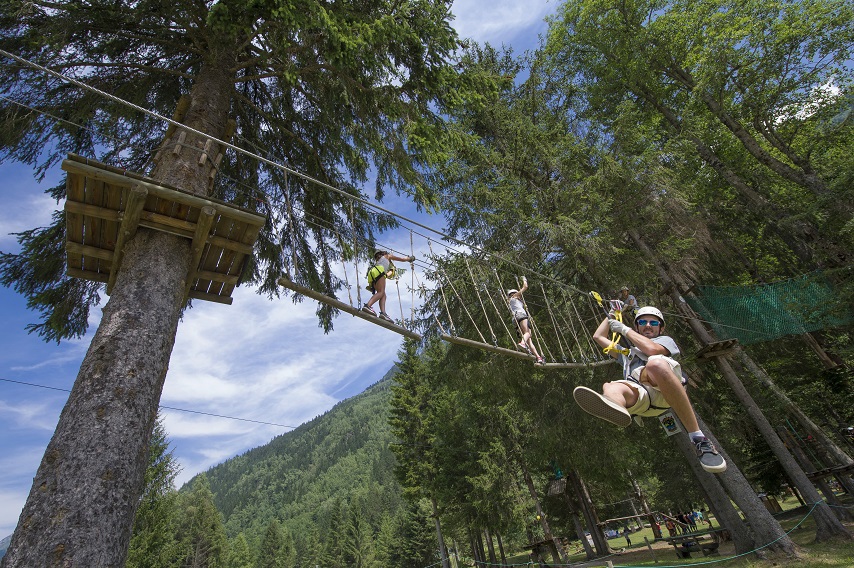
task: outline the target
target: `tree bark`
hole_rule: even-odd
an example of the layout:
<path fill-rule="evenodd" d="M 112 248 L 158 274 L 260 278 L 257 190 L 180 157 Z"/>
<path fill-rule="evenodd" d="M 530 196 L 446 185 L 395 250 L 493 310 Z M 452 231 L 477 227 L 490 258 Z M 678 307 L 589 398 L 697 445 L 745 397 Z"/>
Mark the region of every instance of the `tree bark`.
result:
<path fill-rule="evenodd" d="M 584 528 L 572 503 L 572 500 L 567 492 L 564 491 L 563 496 L 576 533 L 584 549 L 587 559 L 593 559 L 595 554 L 585 533 Z"/>
<path fill-rule="evenodd" d="M 722 474 L 711 475 L 703 469 L 696 457 L 696 449 L 687 436 L 679 435 L 672 436 L 680 450 L 686 458 L 692 471 L 709 500 L 709 504 L 721 526 L 728 530 L 733 540 L 737 554 L 743 554 L 755 549 L 763 543 L 777 538 L 784 533 L 777 522 L 777 530 L 769 531 L 775 535 L 763 534 L 761 541 L 757 532 L 769 532 L 752 530 L 742 519 L 732 503 L 735 502 L 748 518 L 752 519 L 763 511 L 765 515 L 770 516 L 743 475 L 714 437 L 710 429 L 704 422 L 701 416 L 697 415 L 698 422 L 702 430 L 713 442 L 727 461 L 727 471 Z M 671 413 L 677 421 L 676 413 Z M 762 558 L 763 553 L 756 553 Z"/>
<path fill-rule="evenodd" d="M 783 404 L 787 411 L 792 413 L 798 421 L 817 441 L 824 450 L 840 465 L 851 464 L 854 460 L 841 448 L 816 424 L 782 391 L 765 371 L 739 346 L 736 351 L 742 364 Z M 840 478 L 840 482 L 849 494 L 854 495 L 854 484 L 849 476 L 843 474 Z"/>
<path fill-rule="evenodd" d="M 527 487 L 531 498 L 534 503 L 539 521 L 544 532 L 544 539 L 553 543 L 553 546 L 558 556 L 555 560 L 561 563 L 568 563 L 568 558 L 561 542 L 553 537 L 548 521 L 540 503 L 533 481 L 527 468 L 523 461 L 519 459 L 519 464 Z"/>
<path fill-rule="evenodd" d="M 443 568 L 450 568 L 450 565 L 446 546 L 445 546 L 443 534 L 439 517 L 437 504 L 435 499 L 431 498 L 435 527 L 437 535 L 437 539 Z"/>
<path fill-rule="evenodd" d="M 8 550 L 2 561 L 3 568 L 60 567 L 119 567 L 125 564 L 134 516 L 143 487 L 149 443 L 181 313 L 185 283 L 191 259 L 189 240 L 168 234 L 141 228 L 126 246 L 123 261 L 111 295 L 44 456 Z M 192 103 L 184 124 L 220 136 L 227 120 L 232 84 L 228 54 L 222 54 L 219 60 L 203 64 L 192 90 Z M 152 175 L 158 181 L 202 195 L 207 191 L 211 162 L 199 166 L 199 154 L 186 149 L 177 155 L 167 151 Z M 203 148 L 205 138 L 187 134 L 184 144 Z"/>
<path fill-rule="evenodd" d="M 816 523 L 816 541 L 822 541 L 837 535 L 851 540 L 852 535 L 832 512 L 784 445 L 725 357 L 717 356 L 713 360 L 735 395 L 741 403 L 791 480 L 805 498 L 816 506 L 812 512 Z M 627 231 L 634 244 L 655 264 L 662 282 L 669 288 L 669 294 L 674 304 L 683 314 L 697 339 L 704 345 L 715 342 L 715 338 L 703 325 L 679 293 L 679 283 L 665 271 L 660 262 L 634 229 Z M 793 551 L 793 545 L 787 536 L 784 541 L 780 539 L 774 547 L 782 549 L 787 548 Z M 773 522 L 779 529 L 779 523 Z"/>
<path fill-rule="evenodd" d="M 598 556 L 605 556 L 611 553 L 607 540 L 602 532 L 595 509 L 593 505 L 585 484 L 574 468 L 570 468 L 567 473 L 567 477 L 571 481 L 583 515 L 594 544 Z"/>

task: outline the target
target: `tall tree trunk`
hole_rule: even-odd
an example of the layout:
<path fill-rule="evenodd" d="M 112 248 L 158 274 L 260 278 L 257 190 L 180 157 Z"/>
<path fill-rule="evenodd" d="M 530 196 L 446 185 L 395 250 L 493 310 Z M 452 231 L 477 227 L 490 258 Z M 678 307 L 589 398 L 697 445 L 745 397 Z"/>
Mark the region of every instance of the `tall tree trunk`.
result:
<path fill-rule="evenodd" d="M 450 568 L 449 557 L 448 559 L 447 549 L 445 545 L 443 534 L 439 517 L 437 504 L 435 498 L 431 498 L 431 502 L 438 544 L 441 557 L 442 567 L 445 568 Z"/>
<path fill-rule="evenodd" d="M 599 524 L 598 518 L 587 488 L 585 484 L 574 468 L 570 468 L 567 472 L 567 477 L 571 481 L 579 504 L 598 556 L 605 556 L 611 553 L 611 550 Z"/>
<path fill-rule="evenodd" d="M 743 554 L 755 549 L 759 546 L 785 535 L 778 522 L 771 517 L 758 498 L 749 483 L 716 440 L 701 416 L 697 415 L 698 423 L 705 434 L 710 438 L 727 461 L 727 471 L 721 474 L 711 475 L 703 469 L 696 457 L 696 449 L 687 436 L 677 435 L 671 436 L 687 460 L 691 469 L 707 497 L 710 505 L 720 525 L 729 531 L 734 543 L 737 554 Z M 757 528 L 752 521 L 750 527 L 744 522 L 732 503 L 737 504 L 747 518 L 754 519 L 754 513 L 762 514 L 761 524 Z M 762 528 L 767 521 L 766 516 L 777 526 L 766 530 Z M 681 424 L 675 413 L 671 412 L 674 419 Z M 761 551 L 758 556 L 764 555 Z"/>
<path fill-rule="evenodd" d="M 631 471 L 627 471 L 632 484 L 635 497 L 639 500 L 641 507 L 649 522 L 655 539 L 662 539 L 661 529 L 650 507 L 647 499 L 636 479 L 632 475 Z M 633 503 L 633 510 L 635 510 L 635 514 L 637 514 L 637 510 L 635 509 Z M 639 528 L 643 528 L 641 525 Z"/>
<path fill-rule="evenodd" d="M 587 559 L 593 559 L 595 554 L 585 533 L 584 528 L 572 503 L 572 499 L 566 491 L 564 491 L 563 496 L 577 536 L 581 542 L 586 555 Z"/>
<path fill-rule="evenodd" d="M 496 554 L 493 540 L 491 532 L 487 529 L 484 529 L 484 537 L 486 541 L 487 545 L 487 549 L 489 556 L 490 563 L 494 565 L 497 564 L 498 559 Z"/>
<path fill-rule="evenodd" d="M 57 566 L 123 566 L 127 555 L 133 519 L 143 488 L 149 443 L 181 313 L 185 283 L 191 259 L 189 241 L 169 234 L 141 228 L 126 246 L 122 263 L 111 295 L 44 456 L 2 565 L 6 568 L 23 568 Z M 228 72 L 234 58 L 223 55 L 219 61 L 203 65 L 192 90 L 192 103 L 184 124 L 220 136 L 227 120 L 232 82 Z M 158 181 L 202 195 L 207 191 L 211 162 L 199 166 L 199 154 L 186 149 L 177 155 L 167 151 L 152 176 Z M 184 144 L 202 148 L 206 139 L 188 133 Z"/>
<path fill-rule="evenodd" d="M 809 458 L 804 450 L 788 429 L 782 426 L 778 428 L 778 433 L 780 437 L 790 450 L 803 469 L 807 474 L 814 473 L 817 469 L 813 461 Z M 814 479 L 814 483 L 822 493 L 835 514 L 840 520 L 847 521 L 852 521 L 852 514 L 848 512 L 843 503 L 837 498 L 832 489 L 823 477 Z"/>
<path fill-rule="evenodd" d="M 543 510 L 531 476 L 524 462 L 520 458 L 519 463 L 527 487 L 531 498 L 534 503 L 539 521 L 544 532 L 544 540 L 551 542 L 555 551 L 558 556 L 555 560 L 560 563 L 568 563 L 568 558 L 561 542 L 553 536 L 548 520 Z"/>
<path fill-rule="evenodd" d="M 498 545 L 500 558 L 502 567 L 507 565 L 506 553 L 503 546 L 503 542 L 500 533 L 495 535 Z"/>
<path fill-rule="evenodd" d="M 741 403 L 789 477 L 805 498 L 815 505 L 813 516 L 816 523 L 816 541 L 821 541 L 837 536 L 852 539 L 852 535 L 833 513 L 784 445 L 725 357 L 717 356 L 713 360 L 735 395 Z M 635 244 L 655 265 L 673 303 L 684 315 L 695 336 L 704 346 L 713 343 L 715 339 L 680 295 L 681 283 L 675 281 L 676 277 L 668 274 L 657 258 L 633 228 L 627 232 Z M 792 547 L 791 540 L 788 547 Z"/>

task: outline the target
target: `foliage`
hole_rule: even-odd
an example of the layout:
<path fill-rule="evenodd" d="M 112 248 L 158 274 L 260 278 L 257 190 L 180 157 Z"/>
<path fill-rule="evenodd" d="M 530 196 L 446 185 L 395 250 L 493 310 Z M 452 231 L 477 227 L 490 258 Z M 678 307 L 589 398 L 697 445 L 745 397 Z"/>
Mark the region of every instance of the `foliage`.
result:
<path fill-rule="evenodd" d="M 180 98 L 210 83 L 225 101 L 225 111 L 235 123 L 234 143 L 264 159 L 226 151 L 209 194 L 268 216 L 248 273 L 243 276 L 269 295 L 278 295 L 277 277 L 288 271 L 300 282 L 333 295 L 341 286 L 329 267 L 343 254 L 334 227 L 351 224 L 351 203 L 353 229 L 369 250 L 376 232 L 394 225 L 392 218 L 372 212 L 352 197 L 363 197 L 359 187 L 374 173 L 376 198 L 391 190 L 411 195 L 417 206 L 432 209 L 438 204 L 425 174 L 428 165 L 443 155 L 444 130 L 434 105 L 474 104 L 492 89 L 489 76 L 461 76 L 452 63 L 458 42 L 446 0 L 423 0 L 328 4 L 314 0 L 197 3 L 185 0 L 170 3 L 94 1 L 83 4 L 4 0 L 0 18 L 0 47 L 24 59 L 52 69 L 161 116 L 172 116 Z M 0 68 L 7 98 L 0 105 L 4 129 L 0 144 L 0 161 L 15 160 L 32 165 L 40 178 L 70 151 L 144 174 L 150 173 L 158 150 L 172 146 L 176 128 L 113 99 L 72 85 L 18 61 Z M 73 285 L 53 266 L 38 266 L 64 244 L 64 216 L 58 215 L 51 226 L 22 234 L 23 251 L 2 256 L 2 282 L 17 287 L 42 313 L 43 322 L 31 329 L 54 341 L 84 333 L 89 306 L 96 302 L 98 287 Z M 336 193 L 270 164 L 276 162 L 341 190 Z M 318 313 L 326 330 L 331 329 L 331 310 Z M 50 190 L 57 199 L 64 197 L 64 186 Z M 206 134 L 219 138 L 226 134 L 215 130 Z M 212 118 L 220 109 L 208 108 Z"/>

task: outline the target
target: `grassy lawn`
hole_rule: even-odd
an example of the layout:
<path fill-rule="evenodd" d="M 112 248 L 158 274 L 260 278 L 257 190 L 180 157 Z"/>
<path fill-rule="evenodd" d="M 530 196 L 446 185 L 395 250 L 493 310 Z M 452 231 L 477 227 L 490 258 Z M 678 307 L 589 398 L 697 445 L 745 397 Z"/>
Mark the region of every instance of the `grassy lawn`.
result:
<path fill-rule="evenodd" d="M 645 528 L 630 535 L 632 546 L 627 548 L 625 538 L 621 536 L 608 540 L 614 555 L 593 561 L 588 566 L 607 566 L 606 561 L 610 561 L 614 567 L 655 567 L 659 568 L 689 566 L 767 568 L 784 566 L 794 568 L 854 568 L 854 541 L 839 541 L 815 544 L 815 524 L 812 517 L 807 517 L 810 508 L 802 506 L 793 498 L 780 503 L 784 511 L 775 515 L 792 540 L 799 548 L 797 558 L 774 556 L 760 561 L 753 553 L 736 558 L 733 542 L 721 542 L 718 556 L 705 556 L 696 552 L 691 559 L 679 559 L 672 545 L 662 541 L 654 542 L 651 528 Z M 578 541 L 574 541 L 569 545 L 570 563 L 584 563 L 587 559 Z M 520 566 L 528 562 L 529 558 L 526 553 L 508 557 L 508 566 Z M 840 496 L 844 504 L 851 506 L 854 500 L 848 496 Z M 854 533 L 854 523 L 846 523 L 847 528 Z M 718 529 L 718 523 L 712 517 L 713 526 Z"/>

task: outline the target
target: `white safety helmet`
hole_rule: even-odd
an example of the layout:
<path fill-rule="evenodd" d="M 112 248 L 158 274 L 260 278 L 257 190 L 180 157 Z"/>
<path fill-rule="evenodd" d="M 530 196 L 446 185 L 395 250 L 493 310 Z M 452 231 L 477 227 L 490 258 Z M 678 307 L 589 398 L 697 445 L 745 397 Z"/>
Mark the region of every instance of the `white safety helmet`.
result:
<path fill-rule="evenodd" d="M 653 306 L 646 306 L 641 308 L 636 312 L 635 316 L 635 320 L 639 319 L 646 315 L 656 316 L 661 322 L 663 327 L 665 324 L 665 320 L 661 311 Z"/>
<path fill-rule="evenodd" d="M 508 289 L 507 291 L 507 295 L 510 296 L 511 296 L 518 292 L 518 290 L 516 289 Z"/>

